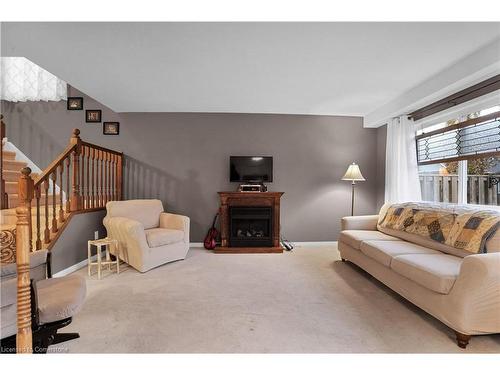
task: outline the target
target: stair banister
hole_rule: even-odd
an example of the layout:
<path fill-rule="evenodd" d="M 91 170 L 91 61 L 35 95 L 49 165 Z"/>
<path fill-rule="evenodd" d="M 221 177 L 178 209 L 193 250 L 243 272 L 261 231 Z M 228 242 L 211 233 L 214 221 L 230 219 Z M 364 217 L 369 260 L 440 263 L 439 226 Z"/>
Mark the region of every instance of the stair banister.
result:
<path fill-rule="evenodd" d="M 122 153 L 82 141 L 79 136 L 80 130 L 74 129 L 69 145 L 40 175 L 34 182 L 31 176 L 31 169 L 27 167 L 22 169 L 18 184 L 18 192 L 19 204 L 16 210 L 17 221 L 16 226 L 17 298 L 17 330 L 16 345 L 18 353 L 31 353 L 33 349 L 32 345 L 29 258 L 30 251 L 40 250 L 43 246 L 50 249 L 73 213 L 103 209 L 109 200 L 121 200 L 122 194 L 122 175 L 123 157 Z M 44 237 L 42 242 L 42 220 L 41 215 L 44 211 Z M 107 170 L 107 185 L 103 185 L 103 172 Z M 95 168 L 99 179 L 99 169 L 101 174 L 101 179 L 94 180 L 94 174 Z M 62 196 L 66 190 L 66 201 L 64 205 Z M 32 215 L 32 200 L 34 204 L 35 215 Z M 56 199 L 57 187 L 61 196 Z M 89 171 L 89 162 L 92 167 L 92 175 Z M 49 210 L 49 202 L 54 206 Z M 53 221 L 48 220 L 50 213 Z M 56 211 L 56 204 L 61 206 Z M 49 190 L 52 181 L 52 191 Z M 37 239 L 32 238 L 33 234 Z"/>
<path fill-rule="evenodd" d="M 33 198 L 34 184 L 30 175 L 31 169 L 26 167 L 21 170 L 22 175 L 19 179 L 19 204 L 16 210 L 17 219 L 16 228 L 17 296 L 17 326 L 16 349 L 16 353 L 32 353 L 31 309 L 30 284 L 30 273 L 31 229 L 31 202 Z"/>

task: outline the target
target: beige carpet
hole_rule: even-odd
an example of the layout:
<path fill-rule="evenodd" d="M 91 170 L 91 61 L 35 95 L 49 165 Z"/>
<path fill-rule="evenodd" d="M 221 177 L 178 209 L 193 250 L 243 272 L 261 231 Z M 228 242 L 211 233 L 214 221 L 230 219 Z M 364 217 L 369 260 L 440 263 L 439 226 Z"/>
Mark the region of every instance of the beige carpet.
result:
<path fill-rule="evenodd" d="M 105 353 L 109 352 L 220 353 L 224 352 L 249 353 L 431 352 L 464 352 L 456 346 L 452 331 L 438 321 L 412 305 L 352 264 L 340 262 L 336 248 L 331 246 L 302 247 L 282 254 L 213 254 L 202 249 L 192 249 L 186 260 L 162 266 L 144 274 L 140 273 L 126 266 L 120 275 L 108 274 L 101 280 L 87 278 L 88 294 L 84 308 L 64 332 L 78 331 L 82 338 L 53 347 L 53 351 Z M 466 352 L 500 352 L 500 335 L 473 337 Z M 86 268 L 77 272 L 86 277 Z"/>

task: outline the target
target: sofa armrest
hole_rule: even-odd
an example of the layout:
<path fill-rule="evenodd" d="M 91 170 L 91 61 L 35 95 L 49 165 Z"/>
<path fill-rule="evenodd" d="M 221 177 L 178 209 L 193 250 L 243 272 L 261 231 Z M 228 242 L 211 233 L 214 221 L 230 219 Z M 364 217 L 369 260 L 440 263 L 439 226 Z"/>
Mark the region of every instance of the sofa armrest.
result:
<path fill-rule="evenodd" d="M 124 217 L 113 217 L 109 218 L 105 218 L 103 223 L 106 228 L 109 237 L 118 240 L 122 245 L 126 245 L 127 247 L 148 248 L 145 232 L 143 224 L 138 221 Z"/>
<path fill-rule="evenodd" d="M 353 216 L 343 217 L 341 221 L 341 230 L 377 230 L 377 226 L 379 215 L 364 215 L 362 216 Z"/>
<path fill-rule="evenodd" d="M 461 325 L 465 330 L 469 330 L 489 332 L 500 332 L 500 252 L 496 253 L 476 254 L 467 256 L 463 259 L 458 277 L 450 293 L 453 298 L 457 312 L 461 312 L 460 315 Z M 481 328 L 477 327 L 478 322 L 480 322 Z"/>
<path fill-rule="evenodd" d="M 160 214 L 160 228 L 173 229 L 180 230 L 184 232 L 184 242 L 189 243 L 190 219 L 189 217 L 181 215 L 169 213 L 164 212 Z"/>

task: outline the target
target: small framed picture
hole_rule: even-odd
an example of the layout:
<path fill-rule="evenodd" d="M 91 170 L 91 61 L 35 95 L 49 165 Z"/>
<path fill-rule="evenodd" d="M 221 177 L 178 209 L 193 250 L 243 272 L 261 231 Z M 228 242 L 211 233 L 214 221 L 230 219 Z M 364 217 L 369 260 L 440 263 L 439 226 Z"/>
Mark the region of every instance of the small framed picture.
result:
<path fill-rule="evenodd" d="M 104 122 L 103 125 L 103 134 L 106 135 L 119 135 L 119 129 L 120 123 L 118 122 Z"/>
<path fill-rule="evenodd" d="M 67 100 L 67 110 L 83 110 L 83 97 L 68 97 Z"/>
<path fill-rule="evenodd" d="M 101 110 L 86 110 L 86 122 L 89 123 L 100 123 L 101 121 L 101 116 L 102 114 Z"/>

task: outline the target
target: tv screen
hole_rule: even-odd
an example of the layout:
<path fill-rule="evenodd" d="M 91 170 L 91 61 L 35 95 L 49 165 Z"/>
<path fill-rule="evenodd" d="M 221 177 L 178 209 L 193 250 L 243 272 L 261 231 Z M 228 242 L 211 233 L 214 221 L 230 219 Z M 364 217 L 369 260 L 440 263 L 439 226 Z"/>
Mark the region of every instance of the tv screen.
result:
<path fill-rule="evenodd" d="M 253 156 L 230 156 L 230 182 L 272 182 L 273 178 L 273 157 Z"/>

